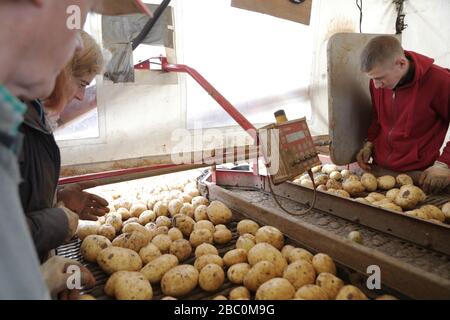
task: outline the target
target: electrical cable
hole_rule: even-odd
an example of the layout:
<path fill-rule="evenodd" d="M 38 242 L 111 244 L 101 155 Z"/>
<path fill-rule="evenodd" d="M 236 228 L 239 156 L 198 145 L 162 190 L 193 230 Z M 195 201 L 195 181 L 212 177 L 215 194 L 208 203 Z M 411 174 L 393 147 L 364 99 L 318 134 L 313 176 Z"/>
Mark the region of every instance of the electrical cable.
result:
<path fill-rule="evenodd" d="M 363 0 L 356 0 L 356 4 L 360 12 L 360 16 L 359 29 L 360 33 L 362 33 L 362 29 L 363 13 Z"/>

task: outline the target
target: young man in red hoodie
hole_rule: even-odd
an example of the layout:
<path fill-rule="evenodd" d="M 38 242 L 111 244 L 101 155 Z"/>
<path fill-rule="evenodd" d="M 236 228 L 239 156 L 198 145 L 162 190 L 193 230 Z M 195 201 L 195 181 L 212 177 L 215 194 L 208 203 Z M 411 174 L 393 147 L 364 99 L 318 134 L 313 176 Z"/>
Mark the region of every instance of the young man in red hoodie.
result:
<path fill-rule="evenodd" d="M 444 143 L 450 120 L 450 70 L 433 64 L 434 60 L 430 58 L 414 52 L 404 50 L 398 40 L 391 36 L 380 36 L 371 40 L 364 49 L 361 55 L 361 71 L 367 74 L 370 79 L 370 90 L 373 108 L 373 120 L 368 132 L 367 141 L 357 155 L 357 162 L 363 170 L 370 170 L 369 161 L 372 157 L 374 164 L 382 168 L 397 172 L 407 172 L 418 177 L 418 182 L 427 193 L 437 193 L 450 186 L 450 141 L 444 148 L 441 154 L 440 150 Z"/>

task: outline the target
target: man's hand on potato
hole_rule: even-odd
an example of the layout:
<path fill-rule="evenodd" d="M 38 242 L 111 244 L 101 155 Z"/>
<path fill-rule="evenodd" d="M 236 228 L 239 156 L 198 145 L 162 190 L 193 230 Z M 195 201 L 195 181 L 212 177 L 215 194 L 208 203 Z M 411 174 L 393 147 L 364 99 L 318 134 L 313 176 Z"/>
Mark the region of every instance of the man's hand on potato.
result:
<path fill-rule="evenodd" d="M 360 167 L 364 170 L 368 171 L 371 169 L 369 165 L 369 161 L 372 157 L 373 145 L 371 142 L 366 142 L 363 147 L 358 153 L 356 159 L 357 157 L 357 162 Z"/>
<path fill-rule="evenodd" d="M 447 165 L 439 162 L 436 162 L 435 164 L 427 169 L 422 173 L 420 178 L 419 183 L 425 193 L 430 194 L 438 193 L 443 190 L 450 185 L 450 170 Z"/>
<path fill-rule="evenodd" d="M 58 201 L 62 201 L 66 207 L 79 215 L 80 219 L 85 220 L 91 220 L 96 221 L 98 216 L 103 216 L 109 212 L 108 203 L 105 199 L 96 195 L 83 191 L 84 190 L 97 186 L 96 182 L 87 182 L 70 185 L 65 187 L 59 191 L 57 197 Z"/>
<path fill-rule="evenodd" d="M 41 265 L 41 272 L 53 299 L 57 299 L 59 297 L 65 299 L 77 299 L 80 288 L 72 288 L 71 284 L 77 281 L 70 281 L 75 277 L 79 276 L 80 285 L 86 288 L 94 287 L 95 283 L 95 278 L 89 270 L 80 263 L 76 261 L 58 256 L 54 256 Z M 80 274 L 77 274 L 78 270 Z"/>

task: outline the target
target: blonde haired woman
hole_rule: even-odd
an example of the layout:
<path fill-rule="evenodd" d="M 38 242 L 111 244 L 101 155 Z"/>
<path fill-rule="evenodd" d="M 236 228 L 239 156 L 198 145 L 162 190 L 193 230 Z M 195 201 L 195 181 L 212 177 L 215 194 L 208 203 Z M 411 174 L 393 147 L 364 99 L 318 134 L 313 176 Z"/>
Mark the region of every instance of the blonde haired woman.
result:
<path fill-rule="evenodd" d="M 101 49 L 94 39 L 85 32 L 80 31 L 83 48 L 76 52 L 74 56 L 57 78 L 53 92 L 48 98 L 38 101 L 27 102 L 28 110 L 25 116 L 25 120 L 20 130 L 24 136 L 23 148 L 20 157 L 20 168 L 23 180 L 19 187 L 21 199 L 24 210 L 38 254 L 42 261 L 49 251 L 57 247 L 72 238 L 78 225 L 78 218 L 89 220 L 96 220 L 98 216 L 104 215 L 108 210 L 106 200 L 82 190 L 92 186 L 92 184 L 76 185 L 59 190 L 55 200 L 55 193 L 59 178 L 61 161 L 59 149 L 56 143 L 47 119 L 46 113 L 53 115 L 61 113 L 68 104 L 74 99 L 83 100 L 86 87 L 91 83 L 95 76 L 102 71 L 104 62 Z M 56 202 L 60 203 L 59 207 L 54 206 Z"/>

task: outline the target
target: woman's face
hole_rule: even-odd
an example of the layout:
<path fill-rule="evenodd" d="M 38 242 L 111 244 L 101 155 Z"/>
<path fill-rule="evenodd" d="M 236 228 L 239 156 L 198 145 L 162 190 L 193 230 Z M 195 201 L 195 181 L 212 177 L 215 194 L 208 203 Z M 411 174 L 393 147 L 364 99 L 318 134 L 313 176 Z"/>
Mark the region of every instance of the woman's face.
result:
<path fill-rule="evenodd" d="M 85 75 L 87 76 L 73 78 L 71 81 L 71 86 L 72 94 L 68 96 L 69 99 L 68 103 L 72 102 L 73 98 L 79 101 L 83 101 L 85 96 L 85 93 L 86 89 L 93 80 L 95 76 L 96 75 Z"/>

